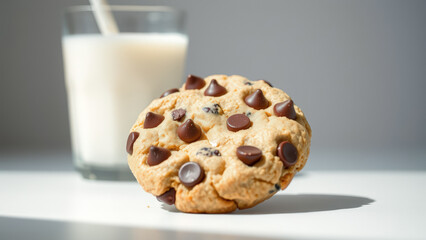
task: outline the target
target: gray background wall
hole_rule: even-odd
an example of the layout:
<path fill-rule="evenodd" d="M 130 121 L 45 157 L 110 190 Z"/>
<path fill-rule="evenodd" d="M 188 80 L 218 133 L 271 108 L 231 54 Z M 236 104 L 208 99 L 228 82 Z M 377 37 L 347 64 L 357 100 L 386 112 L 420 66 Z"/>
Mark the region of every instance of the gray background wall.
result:
<path fill-rule="evenodd" d="M 215 73 L 240 74 L 252 79 L 266 79 L 289 94 L 306 114 L 313 130 L 312 149 L 350 149 L 357 151 L 392 148 L 422 148 L 426 146 L 425 134 L 426 108 L 426 1 L 334 1 L 222 0 L 138 1 L 132 0 L 124 3 L 137 4 L 164 4 L 177 6 L 188 11 L 188 31 L 190 42 L 186 72 L 204 76 Z M 61 21 L 62 11 L 65 6 L 87 3 L 83 1 L 60 0 L 14 1 L 0 0 L 0 149 L 23 148 L 70 149 L 68 117 L 61 53 Z M 121 4 L 125 1 L 111 1 L 114 4 Z"/>

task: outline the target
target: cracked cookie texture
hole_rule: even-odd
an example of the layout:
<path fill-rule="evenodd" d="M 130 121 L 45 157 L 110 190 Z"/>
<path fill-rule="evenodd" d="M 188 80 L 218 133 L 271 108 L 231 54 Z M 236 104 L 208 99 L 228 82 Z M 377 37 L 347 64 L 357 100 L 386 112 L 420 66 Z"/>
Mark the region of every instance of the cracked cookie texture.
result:
<path fill-rule="evenodd" d="M 252 207 L 274 195 L 277 191 L 285 189 L 297 172 L 303 168 L 308 158 L 311 138 L 311 129 L 303 113 L 285 92 L 271 86 L 266 80 L 251 81 L 241 76 L 212 75 L 204 79 L 190 75 L 182 88 L 165 92 L 160 98 L 154 100 L 140 115 L 131 129 L 127 144 L 128 162 L 131 170 L 142 188 L 167 204 L 174 204 L 179 211 L 195 213 L 223 213 Z M 237 114 L 231 121 L 226 121 L 232 116 Z"/>

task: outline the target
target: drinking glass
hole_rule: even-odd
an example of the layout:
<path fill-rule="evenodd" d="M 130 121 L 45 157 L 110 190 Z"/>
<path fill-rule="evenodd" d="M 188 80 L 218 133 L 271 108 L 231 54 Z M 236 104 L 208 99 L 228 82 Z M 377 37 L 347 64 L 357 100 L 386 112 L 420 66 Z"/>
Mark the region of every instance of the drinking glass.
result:
<path fill-rule="evenodd" d="M 66 87 L 67 91 L 74 165 L 84 178 L 106 180 L 130 180 L 134 179 L 127 164 L 127 156 L 125 145 L 129 131 L 141 111 L 155 98 L 159 97 L 164 90 L 180 86 L 183 77 L 188 39 L 185 33 L 185 16 L 184 12 L 165 6 L 112 6 L 108 8 L 114 17 L 120 33 L 104 35 L 100 32 L 91 7 L 87 6 L 75 6 L 67 9 L 64 19 L 62 44 Z"/>

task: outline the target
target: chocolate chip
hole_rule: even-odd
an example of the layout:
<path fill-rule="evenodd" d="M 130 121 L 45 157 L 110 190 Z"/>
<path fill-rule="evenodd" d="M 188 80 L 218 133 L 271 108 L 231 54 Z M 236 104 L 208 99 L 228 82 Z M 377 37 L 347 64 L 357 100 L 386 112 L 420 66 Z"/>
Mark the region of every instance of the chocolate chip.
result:
<path fill-rule="evenodd" d="M 260 80 L 258 81 L 263 81 L 271 87 L 273 87 L 272 84 L 268 81 L 264 80 Z"/>
<path fill-rule="evenodd" d="M 262 156 L 262 151 L 259 149 L 253 146 L 241 146 L 237 148 L 236 153 L 238 158 L 247 165 L 251 166 L 258 162 Z"/>
<path fill-rule="evenodd" d="M 126 150 L 128 154 L 132 155 L 133 151 L 133 147 L 134 143 L 137 139 L 139 137 L 139 133 L 137 132 L 131 132 L 128 137 L 126 146 Z"/>
<path fill-rule="evenodd" d="M 279 184 L 275 184 L 274 186 L 276 190 L 276 191 L 280 190 L 280 185 Z"/>
<path fill-rule="evenodd" d="M 222 110 L 219 104 L 213 104 L 212 108 L 211 106 L 211 110 L 210 112 L 214 114 L 220 114 Z"/>
<path fill-rule="evenodd" d="M 221 152 L 220 154 L 219 150 L 211 148 L 205 147 L 202 148 L 198 151 L 197 151 L 196 155 L 200 155 L 208 157 L 215 156 L 221 156 Z"/>
<path fill-rule="evenodd" d="M 254 83 L 252 83 L 248 81 L 247 81 L 243 84 L 250 86 L 254 85 L 252 84 Z"/>
<path fill-rule="evenodd" d="M 203 107 L 202 110 L 207 113 L 218 114 L 219 114 L 223 111 L 222 110 L 219 104 L 214 104 L 208 107 Z"/>
<path fill-rule="evenodd" d="M 174 110 L 173 110 L 171 114 L 172 114 L 172 119 L 175 121 L 179 121 L 185 116 L 186 112 L 186 110 L 184 109 L 176 109 Z"/>
<path fill-rule="evenodd" d="M 149 150 L 147 161 L 147 164 L 150 166 L 154 166 L 159 164 L 170 157 L 171 156 L 171 152 L 168 149 L 154 146 L 151 146 Z"/>
<path fill-rule="evenodd" d="M 280 190 L 280 185 L 278 184 L 274 184 L 274 188 L 270 190 L 269 191 L 270 195 L 271 194 L 275 192 Z"/>
<path fill-rule="evenodd" d="M 160 115 L 161 114 L 156 114 L 152 112 L 148 112 L 145 119 L 144 126 L 145 129 L 154 128 L 158 126 L 164 120 L 164 116 Z"/>
<path fill-rule="evenodd" d="M 196 185 L 201 182 L 204 178 L 205 174 L 204 171 L 198 163 L 194 162 L 188 162 L 184 164 L 183 164 L 179 170 L 179 171 L 178 175 L 181 182 L 181 183 L 187 187 L 192 187 Z"/>
<path fill-rule="evenodd" d="M 160 195 L 156 197 L 158 201 L 163 202 L 169 205 L 173 205 L 175 202 L 175 200 L 176 192 L 174 188 L 171 188 L 171 189 Z"/>
<path fill-rule="evenodd" d="M 247 96 L 244 100 L 247 105 L 253 108 L 258 110 L 267 108 L 269 106 L 269 102 L 268 101 L 263 94 L 263 92 L 259 89 L 258 88 L 255 92 Z"/>
<path fill-rule="evenodd" d="M 212 79 L 209 85 L 206 89 L 204 93 L 205 96 L 212 96 L 216 97 L 221 96 L 227 93 L 227 92 L 226 88 L 220 85 L 217 81 L 218 80 Z"/>
<path fill-rule="evenodd" d="M 179 138 L 187 143 L 190 143 L 195 141 L 199 139 L 201 135 L 201 131 L 200 127 L 196 124 L 194 123 L 192 119 L 188 119 L 188 120 L 178 127 L 177 131 Z"/>
<path fill-rule="evenodd" d="M 297 115 L 294 108 L 294 104 L 292 100 L 286 100 L 286 101 L 275 104 L 274 108 L 274 112 L 276 116 L 283 117 L 283 116 L 288 118 L 294 120 L 296 119 Z"/>
<path fill-rule="evenodd" d="M 298 152 L 295 146 L 289 142 L 287 141 L 282 141 L 278 146 L 277 150 L 277 154 L 283 163 L 285 167 L 289 167 L 293 165 L 297 162 L 298 156 Z"/>
<path fill-rule="evenodd" d="M 227 120 L 227 126 L 228 130 L 235 132 L 237 132 L 237 131 L 249 128 L 251 125 L 250 119 L 245 115 L 243 114 L 237 114 L 230 116 Z"/>
<path fill-rule="evenodd" d="M 170 89 L 163 93 L 160 97 L 161 98 L 162 98 L 169 95 L 174 93 L 179 92 L 179 89 L 175 88 L 171 89 Z"/>
<path fill-rule="evenodd" d="M 205 80 L 203 78 L 193 75 L 189 75 L 186 82 L 185 87 L 186 90 L 193 89 L 200 89 L 204 87 L 205 85 Z"/>

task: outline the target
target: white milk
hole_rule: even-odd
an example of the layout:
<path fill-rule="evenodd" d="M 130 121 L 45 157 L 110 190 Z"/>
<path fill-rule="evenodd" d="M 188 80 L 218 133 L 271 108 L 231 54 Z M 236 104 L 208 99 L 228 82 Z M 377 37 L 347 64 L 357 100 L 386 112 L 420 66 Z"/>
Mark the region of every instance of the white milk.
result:
<path fill-rule="evenodd" d="M 83 164 L 107 167 L 127 164 L 127 155 L 125 147 L 129 130 L 139 114 L 154 98 L 158 98 L 163 91 L 180 86 L 182 80 L 187 46 L 187 36 L 176 34 L 134 33 L 136 34 L 121 34 L 113 36 L 91 35 L 79 35 L 63 37 L 63 49 L 67 92 L 70 113 L 72 141 L 74 154 Z"/>

